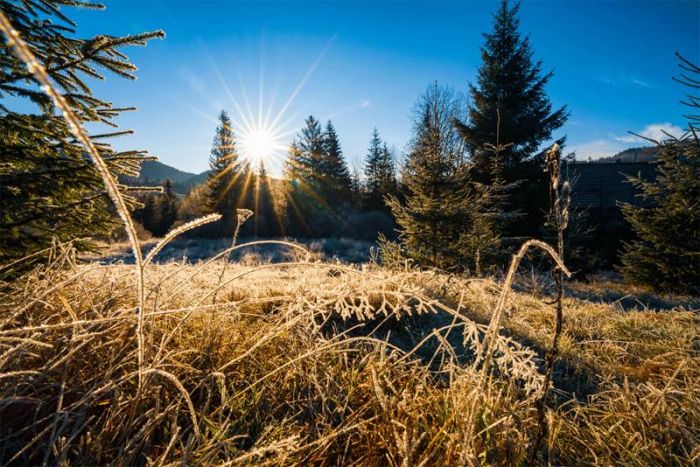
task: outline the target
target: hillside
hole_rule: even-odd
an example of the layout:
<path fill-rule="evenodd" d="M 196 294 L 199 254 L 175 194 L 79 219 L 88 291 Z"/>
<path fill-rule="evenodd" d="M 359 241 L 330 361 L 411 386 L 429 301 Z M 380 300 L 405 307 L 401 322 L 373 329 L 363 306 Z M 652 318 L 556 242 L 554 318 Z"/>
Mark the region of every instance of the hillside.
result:
<path fill-rule="evenodd" d="M 595 160 L 597 162 L 650 162 L 656 160 L 657 147 L 650 147 L 629 148 L 612 156 L 600 158 Z"/>
<path fill-rule="evenodd" d="M 139 177 L 130 177 L 120 176 L 120 182 L 130 185 L 162 185 L 168 178 L 172 181 L 175 192 L 181 195 L 185 195 L 194 187 L 204 182 L 208 175 L 208 171 L 197 174 L 183 171 L 158 161 L 144 161 L 141 166 L 141 171 Z"/>

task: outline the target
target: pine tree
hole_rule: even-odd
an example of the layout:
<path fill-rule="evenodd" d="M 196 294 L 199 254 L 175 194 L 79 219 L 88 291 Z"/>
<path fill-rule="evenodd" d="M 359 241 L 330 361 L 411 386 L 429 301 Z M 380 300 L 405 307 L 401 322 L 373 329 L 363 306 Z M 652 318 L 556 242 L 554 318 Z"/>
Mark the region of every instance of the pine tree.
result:
<path fill-rule="evenodd" d="M 50 99 L 38 86 L 33 76 L 3 41 L 0 50 L 0 95 L 3 99 L 0 109 L 0 240 L 0 264 L 43 250 L 51 245 L 53 240 L 64 241 L 109 233 L 119 226 L 101 180 L 92 166 L 85 158 L 82 146 L 74 140 L 65 121 L 56 111 Z M 76 37 L 76 24 L 62 11 L 63 7 L 100 7 L 73 0 L 46 0 L 17 2 L 1 1 L 0 7 L 15 29 L 28 44 L 82 122 L 100 123 L 116 127 L 112 120 L 128 108 L 118 108 L 94 95 L 84 76 L 102 79 L 104 70 L 133 80 L 135 68 L 120 49 L 132 45 L 145 45 L 151 38 L 164 37 L 161 31 L 121 37 L 99 35 L 89 40 Z M 103 140 L 129 132 L 114 132 L 94 136 L 102 156 L 115 176 L 119 174 L 137 175 L 145 153 L 141 151 L 116 151 Z M 75 245 L 80 249 L 92 248 L 90 242 L 80 242 Z M 127 197 L 132 206 L 135 199 Z"/>
<path fill-rule="evenodd" d="M 254 191 L 255 195 L 253 224 L 254 228 L 253 234 L 257 237 L 273 237 L 282 235 L 280 227 L 279 217 L 275 208 L 273 193 L 266 167 L 261 159 L 256 173 L 255 180 Z"/>
<path fill-rule="evenodd" d="M 176 195 L 174 192 L 173 184 L 171 179 L 166 179 L 163 188 L 163 192 L 159 199 L 159 210 L 160 220 L 157 232 L 153 232 L 159 236 L 163 236 L 170 230 L 177 220 L 178 207 L 179 203 Z"/>
<path fill-rule="evenodd" d="M 502 0 L 496 13 L 492 31 L 484 35 L 485 41 L 482 51 L 482 62 L 475 85 L 469 84 L 471 99 L 468 108 L 468 120 L 459 119 L 455 122 L 465 142 L 474 165 L 474 175 L 481 182 L 491 184 L 500 183 L 508 196 L 503 201 L 504 212 L 508 217 L 519 216 L 518 222 L 502 225 L 504 237 L 514 237 L 519 244 L 521 237 L 536 237 L 544 221 L 548 200 L 546 196 L 548 181 L 544 174 L 544 156 L 538 150 L 568 118 L 566 106 L 554 110 L 545 88 L 553 72 L 543 73 L 542 61 L 533 61 L 533 51 L 528 37 L 521 38 L 518 15 L 519 3 L 511 6 L 507 0 Z M 509 145 L 503 151 L 495 152 L 486 148 L 498 142 Z M 557 141 L 561 146 L 564 142 L 563 138 Z"/>
<path fill-rule="evenodd" d="M 623 212 L 637 237 L 634 241 L 625 244 L 623 253 L 621 270 L 628 281 L 648 285 L 658 290 L 696 293 L 700 292 L 700 142 L 695 125 L 700 120 L 700 116 L 691 115 L 688 134 L 680 138 L 671 138 L 658 143 L 658 176 L 654 183 L 632 176 L 629 181 L 641 190 L 641 196 L 647 206 L 637 207 L 629 204 L 623 205 Z M 693 77 L 683 76 L 677 81 L 697 89 L 700 68 L 679 56 L 681 67 Z M 695 109 L 700 108 L 698 100 L 690 96 L 686 104 Z"/>
<path fill-rule="evenodd" d="M 285 167 L 284 174 L 287 185 L 287 204 L 286 215 L 287 229 L 290 234 L 302 236 L 323 236 L 328 234 L 333 223 L 330 209 L 323 197 L 325 155 L 324 148 L 324 135 L 319 121 L 312 116 L 306 119 L 305 124 L 300 133 L 290 147 L 288 158 Z"/>
<path fill-rule="evenodd" d="M 471 102 L 468 109 L 468 124 L 459 119 L 458 126 L 475 164 L 475 169 L 482 174 L 489 174 L 492 168 L 491 153 L 482 149 L 487 144 L 492 144 L 498 139 L 511 145 L 501 154 L 503 167 L 517 169 L 520 163 L 534 156 L 541 145 L 551 137 L 552 133 L 563 125 L 569 116 L 565 106 L 553 112 L 551 103 L 544 89 L 554 73 L 542 73 L 542 61 L 533 62 L 533 51 L 528 37 L 522 38 L 519 31 L 518 3 L 510 7 L 508 0 L 502 0 L 494 19 L 493 31 L 484 35 L 485 43 L 482 49 L 482 64 L 479 70 L 476 85 L 470 85 Z"/>
<path fill-rule="evenodd" d="M 321 194 L 328 205 L 336 209 L 343 205 L 350 204 L 351 186 L 351 181 L 350 174 L 341 149 L 337 133 L 330 119 L 327 123 L 323 138 L 323 164 L 321 168 Z"/>
<path fill-rule="evenodd" d="M 377 127 L 373 131 L 365 161 L 365 166 L 364 170 L 366 179 L 366 188 L 364 206 L 366 210 L 386 210 L 385 197 L 396 193 L 396 178 L 393 157 L 386 144 L 382 142 Z"/>
<path fill-rule="evenodd" d="M 413 139 L 403 174 L 403 182 L 407 191 L 405 202 L 401 202 L 395 197 L 390 197 L 388 203 L 400 227 L 399 238 L 409 257 L 421 265 L 450 270 L 481 270 L 481 260 L 486 258 L 497 245 L 498 239 L 491 227 L 489 206 L 490 198 L 488 190 L 471 180 L 470 167 L 465 161 L 465 149 L 452 122 L 459 114 L 459 104 L 452 91 L 435 84 L 419 99 Z"/>
<path fill-rule="evenodd" d="M 217 127 L 209 159 L 210 171 L 207 182 L 208 190 L 208 198 L 207 207 L 209 212 L 216 212 L 222 214 L 222 219 L 219 224 L 219 228 L 209 229 L 212 234 L 219 236 L 230 236 L 233 232 L 237 224 L 236 209 L 241 208 L 250 208 L 249 201 L 246 197 L 251 189 L 251 182 L 252 176 L 248 162 L 243 160 L 237 152 L 234 133 L 231 125 L 231 121 L 226 111 L 222 110 L 219 116 L 219 126 Z"/>
<path fill-rule="evenodd" d="M 380 166 L 381 170 L 380 185 L 380 191 L 384 198 L 388 195 L 396 194 L 398 184 L 396 176 L 395 161 L 393 151 L 389 149 L 386 143 L 383 143 L 382 153 Z"/>

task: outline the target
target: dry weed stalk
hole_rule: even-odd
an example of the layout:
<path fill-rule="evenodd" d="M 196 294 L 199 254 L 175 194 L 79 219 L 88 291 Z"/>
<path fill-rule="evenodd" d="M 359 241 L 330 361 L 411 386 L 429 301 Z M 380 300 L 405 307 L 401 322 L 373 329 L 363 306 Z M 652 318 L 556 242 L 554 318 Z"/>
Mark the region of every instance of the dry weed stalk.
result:
<path fill-rule="evenodd" d="M 530 456 L 530 463 L 534 462 L 539 452 L 542 441 L 547 435 L 546 405 L 554 369 L 554 364 L 559 351 L 559 340 L 562 332 L 563 322 L 563 285 L 565 270 L 561 265 L 555 264 L 552 274 L 555 280 L 556 290 L 555 305 L 556 309 L 555 328 L 550 349 L 546 352 L 545 361 L 545 378 L 541 396 L 537 404 L 538 418 L 538 430 Z M 561 158 L 559 145 L 555 144 L 546 154 L 546 169 L 551 177 L 549 186 L 550 202 L 549 223 L 556 229 L 557 239 L 557 253 L 560 259 L 564 257 L 564 233 L 568 225 L 569 218 L 570 190 L 569 182 L 565 180 L 562 184 L 561 177 Z M 566 276 L 570 276 L 567 270 Z"/>
<path fill-rule="evenodd" d="M 252 210 L 246 209 L 236 209 L 236 219 L 237 221 L 235 230 L 232 237 L 232 241 L 229 250 L 233 251 L 236 245 L 237 239 L 242 225 L 254 214 Z M 228 263 L 228 257 L 226 257 L 218 280 L 218 285 L 220 285 L 226 270 Z M 212 304 L 216 302 L 217 293 L 215 292 L 212 298 Z"/>

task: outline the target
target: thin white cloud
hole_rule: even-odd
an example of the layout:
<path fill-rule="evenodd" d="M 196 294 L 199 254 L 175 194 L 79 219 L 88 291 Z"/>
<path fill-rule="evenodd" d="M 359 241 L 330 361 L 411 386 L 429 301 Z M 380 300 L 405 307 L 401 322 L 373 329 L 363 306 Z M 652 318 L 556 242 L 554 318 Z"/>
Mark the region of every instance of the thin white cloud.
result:
<path fill-rule="evenodd" d="M 360 106 L 360 108 L 366 108 L 370 106 L 371 105 L 371 101 L 368 99 L 361 99 L 359 104 Z"/>
<path fill-rule="evenodd" d="M 666 133 L 673 135 L 675 137 L 679 137 L 683 134 L 683 130 L 679 127 L 668 122 L 649 124 L 640 131 L 633 132 L 644 137 L 642 138 L 631 134 L 617 137 L 614 139 L 617 141 L 628 144 L 643 143 L 649 143 L 645 138 L 657 141 L 668 139 L 668 135 Z"/>
<path fill-rule="evenodd" d="M 573 144 L 570 148 L 576 155 L 577 159 L 582 160 L 590 158 L 594 160 L 599 158 L 612 156 L 627 148 L 625 145 L 613 140 L 599 139 L 598 140 L 586 141 L 577 144 Z"/>
<path fill-rule="evenodd" d="M 200 94 L 204 94 L 207 90 L 207 86 L 205 81 L 194 73 L 191 69 L 184 67 L 180 69 L 180 75 L 181 79 L 187 83 L 193 91 Z"/>
<path fill-rule="evenodd" d="M 617 74 L 613 77 L 609 76 L 600 75 L 595 79 L 598 83 L 610 86 L 619 86 L 627 87 L 631 85 L 638 87 L 647 88 L 653 86 L 648 82 L 641 78 L 635 76 L 631 76 L 626 74 Z"/>
<path fill-rule="evenodd" d="M 603 76 L 599 76 L 597 79 L 598 82 L 602 84 L 613 86 L 617 85 L 615 84 L 617 83 L 613 80 L 607 77 Z"/>
<path fill-rule="evenodd" d="M 631 80 L 631 82 L 637 86 L 642 87 L 649 87 L 651 86 L 650 83 L 640 79 L 632 77 Z"/>

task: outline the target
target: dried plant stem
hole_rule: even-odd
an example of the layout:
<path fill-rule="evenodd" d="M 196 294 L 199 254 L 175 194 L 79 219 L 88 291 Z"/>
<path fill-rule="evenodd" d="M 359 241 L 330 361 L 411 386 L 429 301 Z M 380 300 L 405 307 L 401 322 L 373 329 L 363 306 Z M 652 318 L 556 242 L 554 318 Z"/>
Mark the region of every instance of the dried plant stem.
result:
<path fill-rule="evenodd" d="M 215 222 L 221 218 L 221 214 L 210 214 L 210 215 L 198 218 L 169 231 L 149 252 L 144 261 L 145 265 L 149 264 L 157 254 L 159 252 L 172 240 L 183 233 L 208 223 Z"/>
<path fill-rule="evenodd" d="M 564 274 L 560 265 L 555 265 L 551 273 L 555 281 L 556 291 L 555 305 L 556 309 L 555 322 L 555 328 L 551 346 L 545 357 L 545 377 L 541 396 L 537 403 L 537 410 L 538 430 L 530 456 L 529 463 L 534 464 L 543 441 L 547 435 L 548 429 L 546 417 L 546 406 L 554 369 L 554 363 L 558 354 L 558 347 L 563 325 L 563 288 Z M 569 208 L 569 187 L 568 182 L 561 183 L 560 156 L 559 146 L 555 144 L 547 153 L 547 170 L 550 175 L 549 191 L 550 195 L 550 219 L 557 231 L 557 253 L 561 259 L 564 255 L 564 232 L 568 226 Z"/>
<path fill-rule="evenodd" d="M 216 301 L 217 294 L 222 281 L 229 262 L 228 259 L 228 255 L 224 258 L 224 263 L 218 279 L 217 288 L 216 288 L 212 298 L 212 303 L 213 305 Z M 238 217 L 236 228 L 233 235 L 231 245 L 228 250 L 232 250 L 235 248 L 241 225 L 245 220 L 244 218 L 242 222 L 240 217 Z"/>
<path fill-rule="evenodd" d="M 539 240 L 531 239 L 524 243 L 513 257 L 501 290 L 498 301 L 492 315 L 484 340 L 486 344 L 484 348 L 484 355 L 482 360 L 482 377 L 481 382 L 482 388 L 486 381 L 488 373 L 488 371 L 495 348 L 495 342 L 497 339 L 502 315 L 505 309 L 508 296 L 518 268 L 520 263 L 531 246 L 540 248 L 548 254 L 562 273 L 569 277 L 571 276 L 571 272 L 567 269 L 558 253 L 551 246 L 544 242 Z"/>
<path fill-rule="evenodd" d="M 43 91 L 50 97 L 65 119 L 71 132 L 85 148 L 103 181 L 107 191 L 124 225 L 131 248 L 135 258 L 135 267 L 139 306 L 137 330 L 138 352 L 139 389 L 140 391 L 143 381 L 144 342 L 143 329 L 143 318 L 145 297 L 144 276 L 144 263 L 134 225 L 125 202 L 119 190 L 117 183 L 79 119 L 63 96 L 54 86 L 45 68 L 36 58 L 2 11 L 0 11 L 0 26 L 7 39 L 7 44 L 26 65 L 29 73 L 38 81 Z"/>

